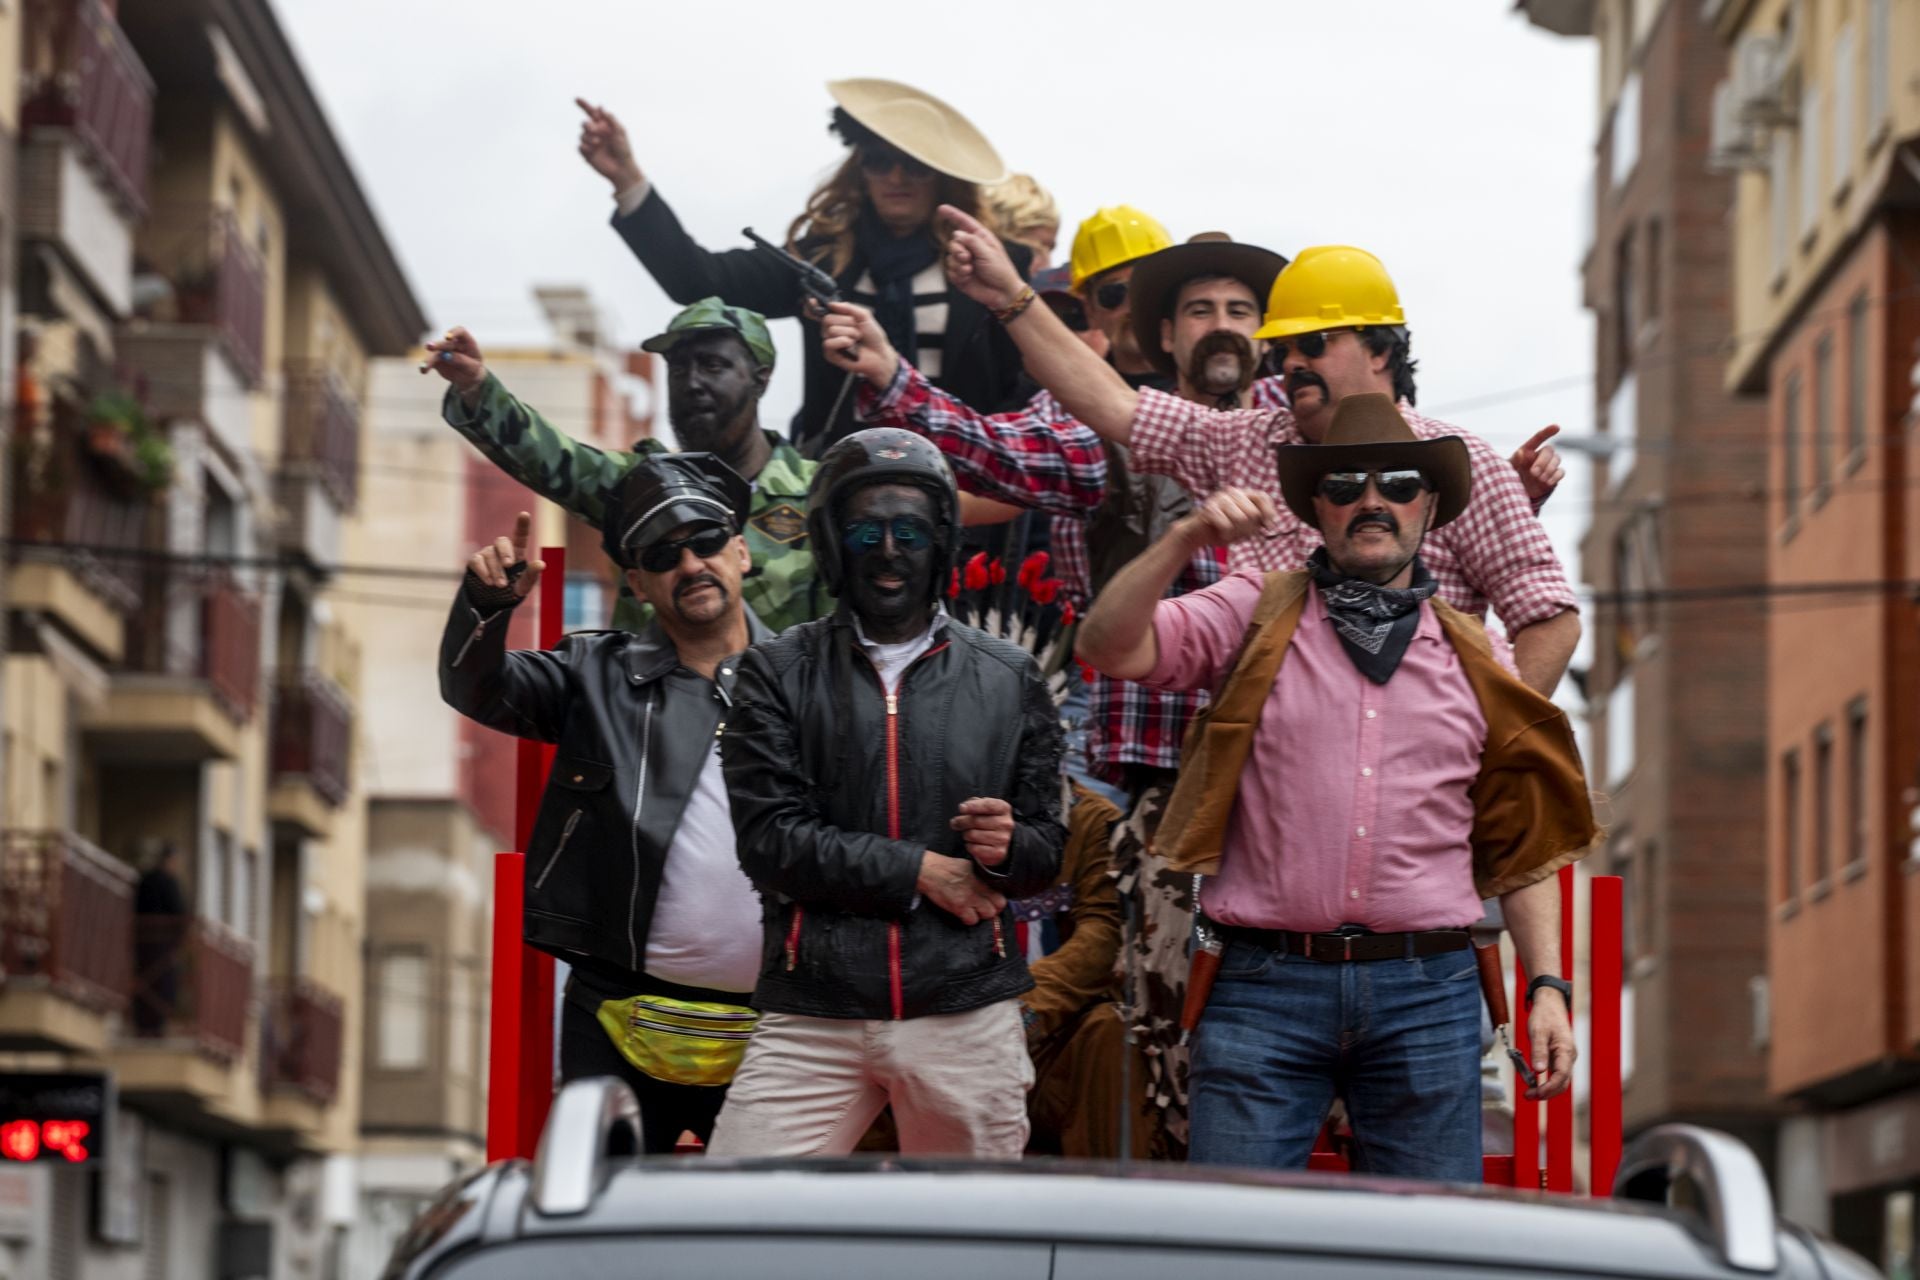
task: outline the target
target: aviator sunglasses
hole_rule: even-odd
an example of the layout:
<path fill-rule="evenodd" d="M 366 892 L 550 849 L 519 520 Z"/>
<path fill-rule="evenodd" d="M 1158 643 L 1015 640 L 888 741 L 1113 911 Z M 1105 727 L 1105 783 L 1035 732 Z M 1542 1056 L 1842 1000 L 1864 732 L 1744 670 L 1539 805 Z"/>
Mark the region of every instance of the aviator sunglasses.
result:
<path fill-rule="evenodd" d="M 1414 501 L 1421 492 L 1429 490 L 1431 486 L 1422 471 L 1410 470 L 1338 471 L 1322 475 L 1314 491 L 1335 506 L 1347 506 L 1359 501 L 1364 494 L 1370 478 L 1383 499 L 1396 505 Z"/>
<path fill-rule="evenodd" d="M 900 150 L 884 144 L 867 144 L 859 149 L 859 160 L 861 169 L 868 174 L 876 177 L 890 174 L 897 166 L 907 178 L 923 178 L 932 176 L 935 171 L 929 166 Z"/>
<path fill-rule="evenodd" d="M 1272 342 L 1269 348 L 1269 357 L 1276 369 L 1284 361 L 1290 349 L 1297 349 L 1302 356 L 1308 359 L 1316 359 L 1324 355 L 1330 339 L 1340 333 L 1358 331 L 1349 329 L 1334 329 L 1300 334 L 1288 339 Z"/>
<path fill-rule="evenodd" d="M 889 519 L 869 518 L 846 521 L 842 526 L 843 542 L 849 552 L 857 554 L 871 551 L 880 546 L 890 530 L 896 548 L 904 552 L 915 552 L 932 545 L 934 538 L 934 526 L 920 517 L 902 515 Z"/>
<path fill-rule="evenodd" d="M 718 554 L 734 535 L 725 526 L 712 526 L 684 538 L 663 540 L 652 544 L 642 550 L 638 558 L 640 567 L 647 572 L 658 574 L 670 571 L 679 563 L 683 549 L 690 548 L 697 558 L 706 559 Z"/>

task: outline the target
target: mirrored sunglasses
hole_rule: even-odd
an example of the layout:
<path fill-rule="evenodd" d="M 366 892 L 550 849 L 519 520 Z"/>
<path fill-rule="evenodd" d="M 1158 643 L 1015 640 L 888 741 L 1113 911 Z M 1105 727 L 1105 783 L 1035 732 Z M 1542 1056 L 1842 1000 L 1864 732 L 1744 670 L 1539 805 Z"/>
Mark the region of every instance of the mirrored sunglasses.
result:
<path fill-rule="evenodd" d="M 870 518 L 846 521 L 842 526 L 843 541 L 849 553 L 858 554 L 869 552 L 879 547 L 890 531 L 896 549 L 905 552 L 913 552 L 932 546 L 934 539 L 934 529 L 931 523 L 916 516 L 897 516 L 890 519 Z"/>
<path fill-rule="evenodd" d="M 1421 493 L 1433 487 L 1419 470 L 1401 469 L 1380 471 L 1352 471 L 1330 472 L 1320 478 L 1315 491 L 1333 505 L 1344 506 L 1358 502 L 1364 494 L 1370 479 L 1378 493 L 1388 502 L 1402 504 L 1414 501 Z"/>

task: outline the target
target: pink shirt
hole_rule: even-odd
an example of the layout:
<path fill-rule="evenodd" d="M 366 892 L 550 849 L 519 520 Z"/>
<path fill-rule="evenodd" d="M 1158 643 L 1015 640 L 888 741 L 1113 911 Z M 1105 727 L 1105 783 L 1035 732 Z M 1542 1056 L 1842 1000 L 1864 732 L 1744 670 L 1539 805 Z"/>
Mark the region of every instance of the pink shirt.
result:
<path fill-rule="evenodd" d="M 1478 774 L 1487 725 L 1460 662 L 1430 606 L 1421 607 L 1419 627 L 1394 675 L 1377 686 L 1359 672 L 1338 640 L 1319 591 L 1311 587 L 1296 631 L 1255 735 L 1224 844 L 1221 871 L 1203 885 L 1202 902 L 1209 917 L 1225 924 L 1319 932 L 1354 923 L 1384 933 L 1471 925 L 1483 916 L 1472 878 L 1470 836 L 1474 814 L 1468 791 Z M 1172 688 L 1215 688 L 1239 649 L 1262 587 L 1263 574 L 1248 569 L 1204 590 L 1159 603 L 1153 616 L 1160 661 L 1143 683 Z"/>

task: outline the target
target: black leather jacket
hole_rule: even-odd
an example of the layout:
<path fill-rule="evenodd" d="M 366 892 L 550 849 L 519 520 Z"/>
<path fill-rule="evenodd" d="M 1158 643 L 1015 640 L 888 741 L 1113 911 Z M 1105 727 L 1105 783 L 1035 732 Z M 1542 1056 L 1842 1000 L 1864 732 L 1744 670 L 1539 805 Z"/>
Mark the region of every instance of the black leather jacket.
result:
<path fill-rule="evenodd" d="M 643 971 L 648 934 L 670 844 L 729 703 L 738 662 L 723 661 L 713 682 L 680 665 L 672 642 L 655 621 L 640 632 L 606 631 L 573 633 L 552 650 L 505 650 L 510 609 L 474 602 L 470 575 L 454 604 L 443 638 L 439 669 L 442 698 L 462 714 L 501 732 L 557 745 L 557 753 L 526 852 L 524 936 L 532 946 L 573 960 L 578 952 L 634 973 Z M 750 636 L 757 640 L 771 634 L 747 611 Z"/>
<path fill-rule="evenodd" d="M 949 821 L 969 797 L 1006 798 L 1017 821 L 1009 858 L 993 872 L 977 865 L 975 874 L 1011 899 L 1046 888 L 1058 872 L 1065 834 L 1060 816 L 1062 733 L 1055 704 L 1030 656 L 1017 646 L 948 620 L 931 649 L 902 673 L 896 697 L 888 699 L 844 609 L 832 617 L 798 625 L 743 654 L 721 746 L 741 862 L 763 899 L 763 964 L 753 1003 L 765 1011 L 838 1018 L 902 1018 L 961 1012 L 1016 996 L 1032 986 L 1009 913 L 970 927 L 915 892 L 923 851 L 967 856 Z"/>

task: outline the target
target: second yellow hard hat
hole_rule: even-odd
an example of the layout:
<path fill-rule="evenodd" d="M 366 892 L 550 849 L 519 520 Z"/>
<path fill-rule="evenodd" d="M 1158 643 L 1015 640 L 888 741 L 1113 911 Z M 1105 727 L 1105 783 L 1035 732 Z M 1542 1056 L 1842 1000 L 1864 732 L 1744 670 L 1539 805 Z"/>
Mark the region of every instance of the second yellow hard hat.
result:
<path fill-rule="evenodd" d="M 1302 250 L 1275 279 L 1269 294 L 1264 324 L 1254 337 L 1265 340 L 1282 339 L 1320 330 L 1371 325 L 1404 325 L 1405 319 L 1395 285 L 1377 256 L 1352 246 L 1317 246 Z"/>
<path fill-rule="evenodd" d="M 1164 249 L 1173 243 L 1172 237 L 1159 221 L 1132 206 L 1118 205 L 1100 208 L 1078 226 L 1071 249 L 1071 286 L 1077 293 L 1088 280 L 1107 271 Z"/>

